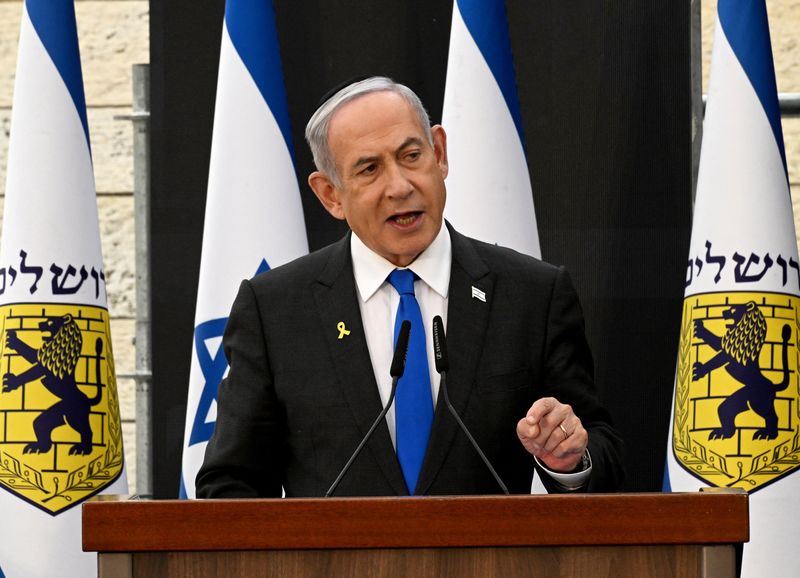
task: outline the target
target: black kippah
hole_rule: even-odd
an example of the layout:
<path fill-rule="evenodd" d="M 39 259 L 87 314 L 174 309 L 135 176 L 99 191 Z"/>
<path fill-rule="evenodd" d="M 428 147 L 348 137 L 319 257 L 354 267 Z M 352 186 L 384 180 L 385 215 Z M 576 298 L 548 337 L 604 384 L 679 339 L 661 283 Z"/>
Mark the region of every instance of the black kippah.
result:
<path fill-rule="evenodd" d="M 355 83 L 374 77 L 376 75 L 360 75 L 358 76 L 352 77 L 340 82 L 326 92 L 317 103 L 315 110 L 319 109 L 324 104 L 337 93 L 341 90 Z"/>

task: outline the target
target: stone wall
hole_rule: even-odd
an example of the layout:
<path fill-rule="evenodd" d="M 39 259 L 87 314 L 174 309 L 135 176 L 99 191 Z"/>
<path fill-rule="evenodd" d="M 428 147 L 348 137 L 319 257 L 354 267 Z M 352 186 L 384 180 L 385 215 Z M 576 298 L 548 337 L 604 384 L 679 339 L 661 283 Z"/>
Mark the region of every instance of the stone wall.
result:
<path fill-rule="evenodd" d="M 132 183 L 132 129 L 129 121 L 115 120 L 114 115 L 129 114 L 131 105 L 131 64 L 149 62 L 148 31 L 148 2 L 144 0 L 76 0 L 76 10 L 96 179 L 102 239 L 116 366 L 119 374 L 131 374 L 134 369 L 134 241 Z M 771 0 L 768 5 L 779 92 L 800 92 L 800 32 L 800 0 Z M 5 183 L 6 160 L 20 19 L 22 8 L 22 0 L 0 0 L 0 214 Z M 135 492 L 135 387 L 132 379 L 122 377 L 118 381 L 123 421 L 130 491 Z M 784 119 L 783 126 L 796 216 L 800 214 L 800 118 Z M 707 83 L 716 1 L 704 0 L 702 4 L 703 52 L 704 79 Z"/>

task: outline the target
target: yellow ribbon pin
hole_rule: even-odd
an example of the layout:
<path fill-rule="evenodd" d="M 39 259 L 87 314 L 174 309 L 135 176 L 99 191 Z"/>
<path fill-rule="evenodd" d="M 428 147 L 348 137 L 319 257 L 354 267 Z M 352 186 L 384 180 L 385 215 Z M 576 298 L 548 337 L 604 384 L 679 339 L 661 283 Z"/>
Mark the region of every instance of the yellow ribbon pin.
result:
<path fill-rule="evenodd" d="M 350 331 L 346 329 L 345 324 L 343 321 L 339 321 L 337 325 L 337 330 L 338 328 L 339 334 L 338 339 L 343 339 L 343 337 L 350 334 Z"/>

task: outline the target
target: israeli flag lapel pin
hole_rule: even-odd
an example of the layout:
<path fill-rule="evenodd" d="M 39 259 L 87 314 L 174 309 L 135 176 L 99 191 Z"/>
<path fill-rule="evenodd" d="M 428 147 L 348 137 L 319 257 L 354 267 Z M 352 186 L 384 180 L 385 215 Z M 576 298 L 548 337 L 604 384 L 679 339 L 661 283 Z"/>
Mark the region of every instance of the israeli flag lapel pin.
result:
<path fill-rule="evenodd" d="M 478 299 L 482 302 L 486 303 L 486 293 L 483 291 L 472 285 L 471 290 L 471 294 L 472 298 Z"/>

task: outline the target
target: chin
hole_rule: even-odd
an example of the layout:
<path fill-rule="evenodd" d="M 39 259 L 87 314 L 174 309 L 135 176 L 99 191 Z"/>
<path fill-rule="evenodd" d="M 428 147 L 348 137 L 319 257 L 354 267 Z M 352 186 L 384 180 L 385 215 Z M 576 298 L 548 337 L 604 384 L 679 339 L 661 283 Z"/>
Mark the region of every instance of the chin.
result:
<path fill-rule="evenodd" d="M 415 246 L 405 248 L 401 251 L 392 252 L 396 257 L 394 261 L 396 263 L 394 264 L 403 263 L 397 266 L 406 266 L 415 260 L 427 247 L 430 243 L 426 244 L 422 244 Z"/>

